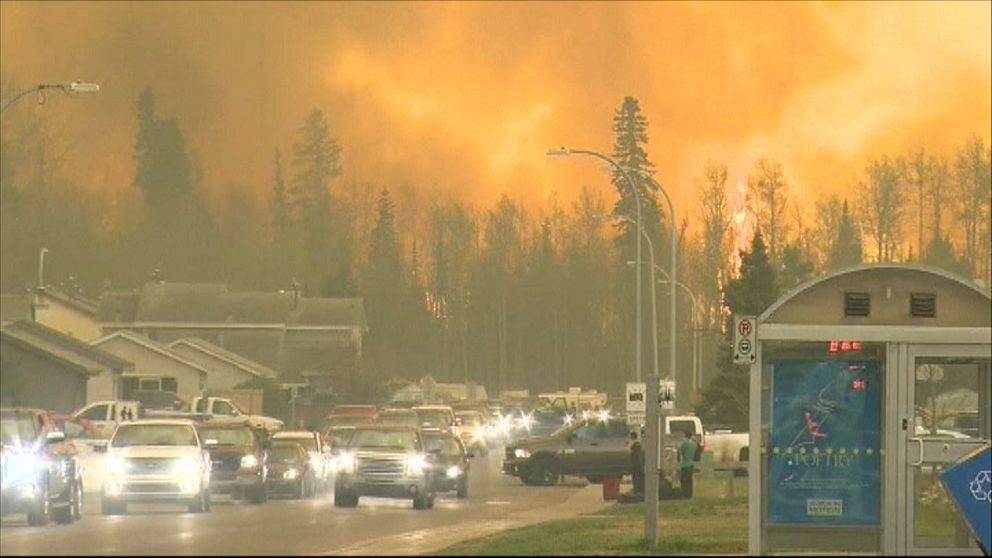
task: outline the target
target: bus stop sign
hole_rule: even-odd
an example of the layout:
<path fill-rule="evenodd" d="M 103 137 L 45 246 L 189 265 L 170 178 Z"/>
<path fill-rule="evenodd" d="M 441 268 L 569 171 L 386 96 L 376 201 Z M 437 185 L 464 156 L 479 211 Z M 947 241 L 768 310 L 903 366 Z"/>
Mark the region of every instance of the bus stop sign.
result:
<path fill-rule="evenodd" d="M 987 556 L 992 548 L 992 449 L 986 447 L 967 456 L 955 465 L 941 473 L 941 480 L 947 492 L 953 499 Z"/>

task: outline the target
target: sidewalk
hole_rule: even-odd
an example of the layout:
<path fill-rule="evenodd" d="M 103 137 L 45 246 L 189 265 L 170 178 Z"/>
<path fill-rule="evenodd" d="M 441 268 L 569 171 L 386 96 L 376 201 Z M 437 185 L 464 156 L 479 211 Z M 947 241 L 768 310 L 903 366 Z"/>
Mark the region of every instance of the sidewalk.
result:
<path fill-rule="evenodd" d="M 563 502 L 552 506 L 513 513 L 502 519 L 486 519 L 469 521 L 447 526 L 418 530 L 368 541 L 319 555 L 404 555 L 422 555 L 432 553 L 462 541 L 486 536 L 504 530 L 513 529 L 547 521 L 562 519 L 596 511 L 612 503 L 602 501 L 602 486 L 591 484 L 581 489 Z"/>

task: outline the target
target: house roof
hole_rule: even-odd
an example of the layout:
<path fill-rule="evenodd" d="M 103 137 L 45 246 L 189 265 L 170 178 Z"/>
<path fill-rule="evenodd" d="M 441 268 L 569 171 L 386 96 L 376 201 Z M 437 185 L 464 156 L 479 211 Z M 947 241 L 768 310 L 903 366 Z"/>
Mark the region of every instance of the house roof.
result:
<path fill-rule="evenodd" d="M 115 371 L 119 372 L 134 369 L 133 363 L 117 357 L 102 350 L 42 325 L 32 322 L 22 321 L 9 324 L 0 328 L 0 332 L 5 340 L 42 355 L 60 361 L 88 374 L 96 374 L 106 371 Z"/>
<path fill-rule="evenodd" d="M 114 339 L 121 338 L 141 346 L 196 370 L 205 375 L 208 374 L 208 370 L 201 365 L 190 360 L 174 351 L 168 347 L 142 335 L 133 332 L 128 330 L 119 330 L 94 341 L 90 344 L 96 347 L 104 344 Z"/>
<path fill-rule="evenodd" d="M 168 347 L 175 349 L 179 345 L 186 346 L 213 357 L 227 362 L 236 367 L 259 377 L 277 377 L 278 373 L 270 368 L 260 363 L 248 359 L 202 339 L 198 338 L 183 338 L 169 343 Z"/>
<path fill-rule="evenodd" d="M 56 287 L 46 286 L 38 290 L 44 296 L 56 300 L 79 311 L 96 318 L 98 307 L 98 302 L 87 298 L 81 295 L 64 291 Z"/>
<path fill-rule="evenodd" d="M 364 331 L 368 329 L 364 307 L 363 298 L 341 298 L 337 299 L 325 298 L 302 298 L 292 316 L 292 324 L 305 326 L 312 325 L 334 325 L 338 326 L 357 325 Z"/>
<path fill-rule="evenodd" d="M 97 316 L 102 323 L 162 324 L 166 323 L 254 325 L 263 325 L 271 327 L 309 327 L 358 328 L 368 330 L 362 298 L 302 298 L 294 302 L 294 293 L 249 291 L 229 292 L 225 284 L 209 283 L 172 283 L 150 282 L 139 291 L 104 293 Z"/>
<path fill-rule="evenodd" d="M 24 294 L 0 294 L 0 324 L 5 324 L 17 321 L 30 319 L 32 302 L 30 295 Z"/>

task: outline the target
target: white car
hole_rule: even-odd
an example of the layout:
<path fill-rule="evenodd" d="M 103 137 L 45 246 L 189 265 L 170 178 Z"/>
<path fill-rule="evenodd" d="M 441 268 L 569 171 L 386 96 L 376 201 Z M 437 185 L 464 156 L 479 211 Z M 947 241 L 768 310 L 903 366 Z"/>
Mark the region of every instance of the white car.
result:
<path fill-rule="evenodd" d="M 322 488 L 328 488 L 332 479 L 333 467 L 330 449 L 323 441 L 319 433 L 310 431 L 282 431 L 274 434 L 271 438 L 272 442 L 281 441 L 290 441 L 297 442 L 307 450 L 310 458 L 310 464 L 318 485 Z"/>
<path fill-rule="evenodd" d="M 125 514 L 128 502 L 176 502 L 188 505 L 191 514 L 210 510 L 209 486 L 211 461 L 191 420 L 141 420 L 119 424 L 106 447 L 106 468 L 102 494 L 102 514 L 107 515 Z"/>

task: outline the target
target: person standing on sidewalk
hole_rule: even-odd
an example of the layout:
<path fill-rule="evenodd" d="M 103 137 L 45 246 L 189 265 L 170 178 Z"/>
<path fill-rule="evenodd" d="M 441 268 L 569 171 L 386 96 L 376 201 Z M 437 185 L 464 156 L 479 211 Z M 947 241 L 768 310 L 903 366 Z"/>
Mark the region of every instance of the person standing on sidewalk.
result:
<path fill-rule="evenodd" d="M 680 483 L 683 499 L 691 499 L 693 494 L 693 476 L 695 461 L 695 457 L 698 447 L 690 431 L 685 431 L 685 439 L 679 447 L 680 479 Z"/>
<path fill-rule="evenodd" d="M 635 494 L 644 494 L 644 453 L 642 444 L 638 439 L 638 435 L 636 431 L 630 431 L 630 438 L 631 442 L 629 448 L 632 471 L 632 478 L 633 490 Z"/>

